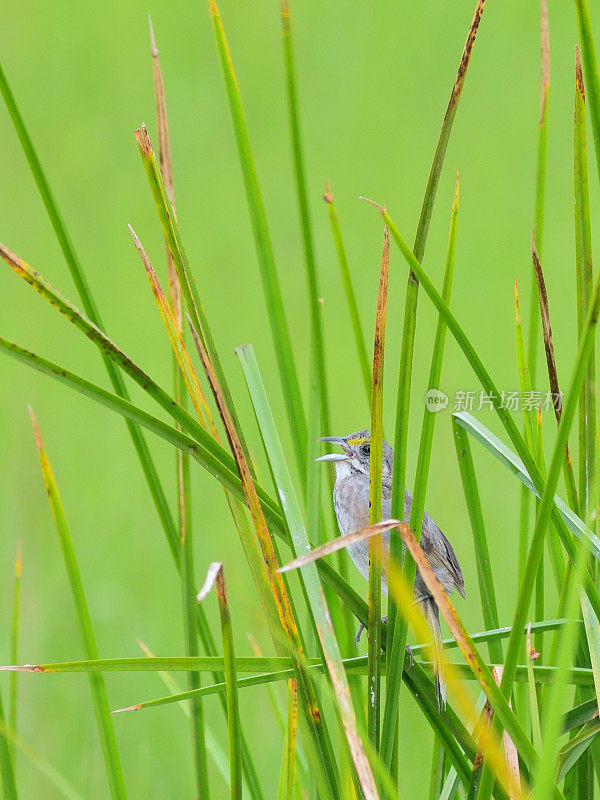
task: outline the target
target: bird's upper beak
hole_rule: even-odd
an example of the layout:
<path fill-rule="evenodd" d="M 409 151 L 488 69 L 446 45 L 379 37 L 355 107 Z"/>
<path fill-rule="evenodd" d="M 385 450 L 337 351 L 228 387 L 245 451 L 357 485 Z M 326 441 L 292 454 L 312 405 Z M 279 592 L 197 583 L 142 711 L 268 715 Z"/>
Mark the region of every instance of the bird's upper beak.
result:
<path fill-rule="evenodd" d="M 344 454 L 336 453 L 327 454 L 317 458 L 315 461 L 338 462 L 348 460 L 352 455 L 351 451 L 348 448 L 344 438 L 335 436 L 333 437 L 321 437 L 318 441 L 330 442 L 338 445 L 344 449 Z"/>

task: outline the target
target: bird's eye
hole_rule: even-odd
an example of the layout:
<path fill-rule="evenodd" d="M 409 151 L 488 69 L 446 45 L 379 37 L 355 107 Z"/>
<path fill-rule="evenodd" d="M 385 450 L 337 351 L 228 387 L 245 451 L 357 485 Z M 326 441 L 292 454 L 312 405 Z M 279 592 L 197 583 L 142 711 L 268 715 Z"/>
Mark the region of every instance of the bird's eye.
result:
<path fill-rule="evenodd" d="M 362 452 L 367 455 L 370 454 L 370 446 L 369 444 L 365 444 L 362 448 Z"/>

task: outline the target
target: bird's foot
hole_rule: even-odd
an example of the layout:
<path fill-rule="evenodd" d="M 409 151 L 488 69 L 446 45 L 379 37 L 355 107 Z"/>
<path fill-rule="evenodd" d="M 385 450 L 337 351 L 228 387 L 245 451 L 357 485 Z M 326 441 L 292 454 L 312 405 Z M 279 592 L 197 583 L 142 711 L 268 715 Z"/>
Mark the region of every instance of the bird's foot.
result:
<path fill-rule="evenodd" d="M 354 638 L 354 642 L 356 650 L 358 651 L 359 645 L 363 630 L 367 627 L 361 622 Z M 381 618 L 381 622 L 387 624 L 387 615 Z M 368 631 L 367 634 L 368 637 Z"/>
<path fill-rule="evenodd" d="M 414 658 L 411 647 L 407 644 L 405 648 L 408 658 L 408 669 L 411 669 L 414 663 Z"/>

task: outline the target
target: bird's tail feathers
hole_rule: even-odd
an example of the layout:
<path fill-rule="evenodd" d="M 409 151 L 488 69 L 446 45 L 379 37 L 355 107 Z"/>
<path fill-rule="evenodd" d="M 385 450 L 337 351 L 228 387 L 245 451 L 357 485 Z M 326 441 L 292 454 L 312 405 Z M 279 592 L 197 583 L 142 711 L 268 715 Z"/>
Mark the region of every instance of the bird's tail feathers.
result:
<path fill-rule="evenodd" d="M 446 705 L 446 687 L 442 664 L 443 656 L 443 649 L 438 607 L 432 597 L 426 597 L 423 602 L 423 610 L 429 627 L 432 633 L 432 642 L 434 671 L 437 703 L 440 710 L 444 709 Z"/>

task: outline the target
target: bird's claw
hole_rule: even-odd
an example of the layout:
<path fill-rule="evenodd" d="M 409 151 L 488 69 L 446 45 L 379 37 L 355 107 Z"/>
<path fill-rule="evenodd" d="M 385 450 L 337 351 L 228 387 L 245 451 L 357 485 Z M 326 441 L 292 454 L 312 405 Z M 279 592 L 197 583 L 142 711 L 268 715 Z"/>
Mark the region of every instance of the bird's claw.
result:
<path fill-rule="evenodd" d="M 365 625 L 361 622 L 354 638 L 355 649 L 358 651 L 359 647 L 359 645 L 363 630 L 365 629 Z"/>
<path fill-rule="evenodd" d="M 354 638 L 354 642 L 356 650 L 358 651 L 359 645 L 363 630 L 367 627 L 361 622 Z M 387 615 L 381 618 L 381 622 L 387 624 Z"/>
<path fill-rule="evenodd" d="M 407 644 L 405 648 L 408 658 L 408 669 L 411 669 L 414 663 L 414 658 L 411 647 Z"/>

